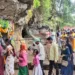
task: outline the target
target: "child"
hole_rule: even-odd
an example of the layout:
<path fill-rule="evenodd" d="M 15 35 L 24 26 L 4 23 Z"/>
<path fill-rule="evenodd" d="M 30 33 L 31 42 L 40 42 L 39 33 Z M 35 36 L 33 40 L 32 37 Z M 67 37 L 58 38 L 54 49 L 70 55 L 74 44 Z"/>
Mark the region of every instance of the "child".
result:
<path fill-rule="evenodd" d="M 5 66 L 5 75 L 14 75 L 14 58 L 13 54 L 12 47 L 13 46 L 9 45 L 7 47 L 7 54 Z"/>
<path fill-rule="evenodd" d="M 40 64 L 39 57 L 38 53 L 39 54 L 38 50 L 36 50 L 35 49 L 34 54 L 33 65 L 34 63 L 33 75 L 43 75 L 42 70 Z"/>

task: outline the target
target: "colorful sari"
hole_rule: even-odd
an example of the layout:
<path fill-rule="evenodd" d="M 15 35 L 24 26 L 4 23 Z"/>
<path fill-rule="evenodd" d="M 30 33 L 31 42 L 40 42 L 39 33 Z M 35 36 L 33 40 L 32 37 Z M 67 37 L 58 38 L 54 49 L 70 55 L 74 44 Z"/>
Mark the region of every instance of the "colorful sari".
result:
<path fill-rule="evenodd" d="M 75 38 L 73 38 L 72 41 L 72 46 L 74 53 L 75 51 Z"/>
<path fill-rule="evenodd" d="M 64 49 L 66 50 L 62 50 L 62 55 L 64 55 L 66 56 L 62 56 L 64 57 L 62 59 L 68 62 L 68 66 L 63 66 L 62 64 L 61 69 L 61 75 L 73 75 L 73 64 L 72 66 L 73 62 L 70 60 L 69 59 L 71 54 L 69 48 Z M 71 57 L 71 59 L 72 59 L 72 58 Z"/>
<path fill-rule="evenodd" d="M 26 66 L 23 67 L 19 66 L 19 74 L 17 75 L 28 75 L 28 67 Z"/>

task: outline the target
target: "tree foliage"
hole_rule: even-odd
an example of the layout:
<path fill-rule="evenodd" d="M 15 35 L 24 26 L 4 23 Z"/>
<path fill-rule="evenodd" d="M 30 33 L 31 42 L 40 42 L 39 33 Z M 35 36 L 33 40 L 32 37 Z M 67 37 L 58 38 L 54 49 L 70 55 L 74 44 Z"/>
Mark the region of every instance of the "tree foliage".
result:
<path fill-rule="evenodd" d="M 75 17 L 71 15 L 74 13 L 75 13 L 75 3 L 72 3 L 71 0 L 40 0 L 41 4 L 40 3 L 41 9 L 42 10 L 40 10 L 42 14 L 43 20 L 44 23 L 48 23 L 51 27 L 51 25 L 55 26 L 58 25 L 62 26 L 67 25 L 74 25 L 75 21 Z"/>
<path fill-rule="evenodd" d="M 51 14 L 50 13 L 50 12 L 52 8 L 52 1 L 50 0 L 41 0 L 41 10 L 42 16 L 44 21 L 47 21 Z"/>
<path fill-rule="evenodd" d="M 56 0 L 56 7 L 58 8 L 56 8 L 58 15 L 57 13 L 57 17 L 58 17 L 63 21 L 59 22 L 58 20 L 59 24 L 60 25 L 62 26 L 67 25 L 74 25 L 74 19 L 72 15 L 74 11 L 75 13 L 75 8 L 74 10 L 75 5 L 71 3 L 71 0 Z"/>
<path fill-rule="evenodd" d="M 40 1 L 38 0 L 33 0 L 33 6 L 35 9 L 39 7 L 40 5 Z"/>

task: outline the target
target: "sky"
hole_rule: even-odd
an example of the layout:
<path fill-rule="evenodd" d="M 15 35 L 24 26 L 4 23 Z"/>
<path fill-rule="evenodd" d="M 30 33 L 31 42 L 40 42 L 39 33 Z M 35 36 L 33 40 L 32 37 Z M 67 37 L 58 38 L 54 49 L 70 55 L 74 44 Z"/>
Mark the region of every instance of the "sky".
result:
<path fill-rule="evenodd" d="M 75 0 L 71 0 L 72 3 L 75 3 Z"/>
<path fill-rule="evenodd" d="M 75 3 L 75 0 L 71 0 L 72 3 Z M 72 16 L 75 16 L 75 13 L 73 13 Z"/>

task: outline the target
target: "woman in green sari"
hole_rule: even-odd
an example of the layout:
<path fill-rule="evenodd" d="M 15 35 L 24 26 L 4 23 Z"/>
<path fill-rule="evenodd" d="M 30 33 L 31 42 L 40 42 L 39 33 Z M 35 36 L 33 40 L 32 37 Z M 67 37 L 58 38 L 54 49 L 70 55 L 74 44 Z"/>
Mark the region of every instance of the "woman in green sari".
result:
<path fill-rule="evenodd" d="M 19 74 L 17 75 L 28 75 L 28 69 L 27 65 L 28 65 L 27 52 L 27 48 L 26 44 L 22 44 L 21 47 L 19 55 Z"/>

